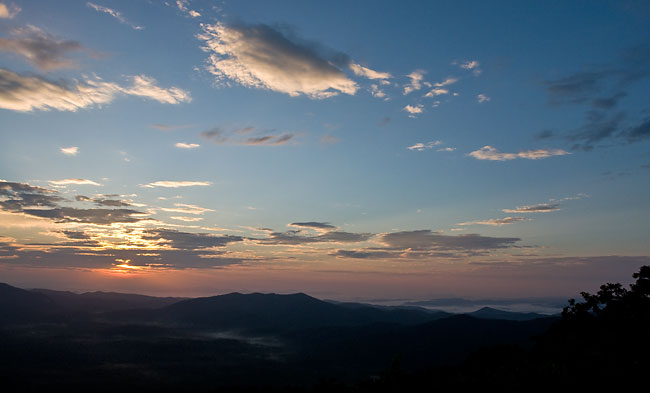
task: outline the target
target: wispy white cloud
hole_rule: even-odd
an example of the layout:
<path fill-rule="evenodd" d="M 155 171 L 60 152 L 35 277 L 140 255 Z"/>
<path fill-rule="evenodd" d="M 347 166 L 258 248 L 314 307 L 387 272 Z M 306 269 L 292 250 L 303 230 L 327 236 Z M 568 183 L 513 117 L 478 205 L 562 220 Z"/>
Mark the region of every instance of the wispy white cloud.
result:
<path fill-rule="evenodd" d="M 169 218 L 176 220 L 187 222 L 196 222 L 201 221 L 204 219 L 200 217 L 192 217 L 176 216 L 172 216 Z"/>
<path fill-rule="evenodd" d="M 392 77 L 391 73 L 385 72 L 378 72 L 366 67 L 359 65 L 360 64 L 350 63 L 349 67 L 355 75 L 365 77 L 369 79 L 388 79 Z"/>
<path fill-rule="evenodd" d="M 112 82 L 105 82 L 100 77 L 86 78 L 83 82 L 73 81 L 61 81 L 53 82 L 38 76 L 22 75 L 0 68 L 0 108 L 23 112 L 42 110 L 76 111 L 83 108 L 110 103 L 119 95 L 132 95 L 155 100 L 162 103 L 175 104 L 192 101 L 189 93 L 176 87 L 162 88 L 156 85 L 155 79 L 142 75 L 131 77 L 133 85 L 124 87 Z"/>
<path fill-rule="evenodd" d="M 370 87 L 370 92 L 373 97 L 388 99 L 385 97 L 387 97 L 386 93 L 376 84 L 371 84 Z"/>
<path fill-rule="evenodd" d="M 63 154 L 71 156 L 76 156 L 78 153 L 78 148 L 77 146 L 74 146 L 65 148 L 64 147 L 60 148 L 60 150 Z"/>
<path fill-rule="evenodd" d="M 186 91 L 176 87 L 166 88 L 162 88 L 156 85 L 157 81 L 153 78 L 143 75 L 137 75 L 132 77 L 133 85 L 127 88 L 122 88 L 122 90 L 125 94 L 144 97 L 155 100 L 162 103 L 175 104 L 183 102 L 191 102 L 191 95 Z"/>
<path fill-rule="evenodd" d="M 173 208 L 161 208 L 162 211 L 169 212 L 188 214 L 200 215 L 206 212 L 210 212 L 214 211 L 213 209 L 205 208 L 199 206 L 188 204 L 175 203 Z"/>
<path fill-rule="evenodd" d="M 460 62 L 462 63 L 455 63 L 461 68 L 467 70 L 471 70 L 474 76 L 479 76 L 482 72 L 479 61 L 474 60 L 469 60 L 471 61 Z"/>
<path fill-rule="evenodd" d="M 430 149 L 434 148 L 433 147 L 441 145 L 443 143 L 440 141 L 430 141 L 432 142 L 422 143 L 417 143 L 411 146 L 407 147 L 407 149 L 414 151 L 422 151 Z"/>
<path fill-rule="evenodd" d="M 528 150 L 515 153 L 505 153 L 499 152 L 496 148 L 489 146 L 485 146 L 480 149 L 467 154 L 470 156 L 480 160 L 503 161 L 516 159 L 518 158 L 535 160 L 542 159 L 554 156 L 559 156 L 572 154 L 562 149 L 548 149 Z"/>
<path fill-rule="evenodd" d="M 449 77 L 444 80 L 445 81 L 434 83 L 433 87 L 444 87 L 455 83 L 459 80 L 457 78 Z"/>
<path fill-rule="evenodd" d="M 277 146 L 286 145 L 294 139 L 295 135 L 292 133 L 278 133 L 274 130 L 258 130 L 254 127 L 249 127 L 231 130 L 225 130 L 216 126 L 215 128 L 202 132 L 201 136 L 216 144 L 230 144 L 256 146 Z"/>
<path fill-rule="evenodd" d="M 87 185 L 100 186 L 102 185 L 98 183 L 91 180 L 86 179 L 74 178 L 66 178 L 68 179 L 57 180 L 53 180 L 49 181 L 50 184 L 54 186 L 80 185 Z"/>
<path fill-rule="evenodd" d="M 483 103 L 492 101 L 490 100 L 492 99 L 484 94 L 479 94 L 478 93 L 477 98 L 478 103 Z"/>
<path fill-rule="evenodd" d="M 0 3 L 0 19 L 13 19 L 21 10 L 21 8 L 13 4 L 8 5 L 4 3 Z"/>
<path fill-rule="evenodd" d="M 437 149 L 438 152 L 451 152 L 456 150 L 456 148 L 452 147 L 445 147 Z"/>
<path fill-rule="evenodd" d="M 560 210 L 560 203 L 539 203 L 541 204 L 518 206 L 513 209 L 502 209 L 503 212 L 508 213 L 516 213 L 520 214 L 525 213 L 543 213 L 556 211 Z"/>
<path fill-rule="evenodd" d="M 474 60 L 470 61 L 467 61 L 459 64 L 459 65 L 461 68 L 470 70 L 473 69 L 477 69 L 480 65 L 480 63 L 478 61 Z"/>
<path fill-rule="evenodd" d="M 311 98 L 325 98 L 334 96 L 340 93 L 354 95 L 358 89 L 358 85 L 336 66 L 334 60 L 328 59 L 321 55 L 315 47 L 292 38 L 273 28 L 266 25 L 251 25 L 227 26 L 221 23 L 202 24 L 203 33 L 196 36 L 204 43 L 203 50 L 209 54 L 207 69 L 221 82 L 231 81 L 247 87 L 271 90 L 297 96 L 303 94 Z M 339 53 L 332 58 L 347 57 Z"/>
<path fill-rule="evenodd" d="M 94 9 L 95 11 L 100 12 L 106 13 L 116 19 L 121 23 L 129 26 L 135 30 L 140 30 L 144 29 L 144 27 L 133 24 L 126 20 L 126 19 L 120 12 L 91 2 L 87 2 L 87 6 Z"/>
<path fill-rule="evenodd" d="M 176 0 L 176 4 L 179 10 L 187 14 L 193 18 L 195 18 L 200 16 L 202 15 L 198 12 L 194 10 L 188 9 L 189 3 L 187 0 Z"/>
<path fill-rule="evenodd" d="M 406 76 L 410 79 L 410 83 L 404 87 L 403 94 L 406 95 L 414 91 L 422 89 L 422 83 L 425 71 L 421 70 L 416 70 Z"/>
<path fill-rule="evenodd" d="M 529 221 L 530 219 L 523 217 L 503 217 L 505 218 L 483 220 L 479 220 L 467 222 L 460 223 L 456 225 L 465 226 L 478 225 L 499 226 L 506 225 L 525 221 Z"/>
<path fill-rule="evenodd" d="M 419 104 L 415 106 L 410 105 L 406 105 L 403 109 L 405 111 L 409 113 L 409 117 L 415 117 L 415 115 L 423 113 L 423 105 Z"/>
<path fill-rule="evenodd" d="M 213 183 L 206 181 L 158 181 L 142 185 L 142 187 L 151 188 L 157 187 L 170 188 L 190 187 L 195 186 L 209 186 Z"/>
<path fill-rule="evenodd" d="M 440 95 L 444 95 L 449 94 L 449 90 L 437 87 L 433 89 L 426 94 L 425 97 L 434 97 Z"/>
<path fill-rule="evenodd" d="M 179 142 L 174 145 L 178 148 L 187 149 L 192 149 L 200 147 L 200 144 L 190 143 L 191 144 L 180 142 Z"/>
<path fill-rule="evenodd" d="M 82 50 L 82 45 L 75 41 L 59 39 L 45 32 L 34 26 L 29 25 L 23 28 L 18 28 L 11 30 L 12 38 L 0 38 L 0 51 L 10 52 L 19 55 L 38 68 L 45 71 L 55 70 L 55 69 L 76 67 L 77 63 L 72 60 L 65 58 L 66 53 Z"/>

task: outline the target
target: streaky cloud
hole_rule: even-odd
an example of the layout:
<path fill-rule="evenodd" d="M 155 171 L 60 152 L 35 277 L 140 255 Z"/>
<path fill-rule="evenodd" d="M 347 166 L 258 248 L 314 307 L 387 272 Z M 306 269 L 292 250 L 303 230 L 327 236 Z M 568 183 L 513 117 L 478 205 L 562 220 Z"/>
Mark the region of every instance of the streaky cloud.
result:
<path fill-rule="evenodd" d="M 350 63 L 349 67 L 355 75 L 365 77 L 369 79 L 386 79 L 393 78 L 391 74 L 387 72 L 378 72 L 358 64 Z"/>
<path fill-rule="evenodd" d="M 152 99 L 161 103 L 174 104 L 192 101 L 189 93 L 181 89 L 174 87 L 166 89 L 156 85 L 155 79 L 142 75 L 130 77 L 133 82 L 132 86 L 124 87 L 112 82 L 105 82 L 100 78 L 86 79 L 82 82 L 74 81 L 59 81 L 53 82 L 38 76 L 21 75 L 5 69 L 0 68 L 0 108 L 21 112 L 30 112 L 35 110 L 50 111 L 48 110 L 75 111 L 85 108 L 110 103 L 119 95 L 129 95 Z"/>
<path fill-rule="evenodd" d="M 102 12 L 107 14 L 111 16 L 117 20 L 121 23 L 129 26 L 135 30 L 140 30 L 144 29 L 144 27 L 130 23 L 121 13 L 110 8 L 95 4 L 91 2 L 87 2 L 87 6 L 93 9 L 98 12 Z"/>
<path fill-rule="evenodd" d="M 496 226 L 500 226 L 517 223 L 518 222 L 529 221 L 529 218 L 521 217 L 503 217 L 505 218 L 482 220 L 478 220 L 466 222 L 459 223 L 456 225 L 464 226 L 479 225 Z"/>
<path fill-rule="evenodd" d="M 208 181 L 157 181 L 142 185 L 142 187 L 149 188 L 161 187 L 164 188 L 179 188 L 183 187 L 206 186 L 210 186 L 212 183 Z"/>
<path fill-rule="evenodd" d="M 7 5 L 3 3 L 0 3 L 0 19 L 13 19 L 21 10 L 21 8 L 15 5 L 11 4 L 12 5 Z"/>
<path fill-rule="evenodd" d="M 303 42 L 267 25 L 226 25 L 220 22 L 213 24 L 201 24 L 203 32 L 196 37 L 205 43 L 202 48 L 209 56 L 207 69 L 221 82 L 231 81 L 246 87 L 271 90 L 294 96 L 304 95 L 311 98 L 328 98 L 342 93 L 354 96 L 359 86 L 345 74 L 335 63 L 350 63 L 348 57 L 341 53 L 334 53 L 328 58 L 318 51 L 320 46 Z"/>
<path fill-rule="evenodd" d="M 61 153 L 62 153 L 69 156 L 75 156 L 78 154 L 79 150 L 77 146 L 73 146 L 65 148 L 60 148 Z"/>
<path fill-rule="evenodd" d="M 491 146 L 487 145 L 478 150 L 468 153 L 468 155 L 479 160 L 500 161 L 506 161 L 520 158 L 523 159 L 535 160 L 542 159 L 554 156 L 559 156 L 572 154 L 562 149 L 549 149 L 527 150 L 516 153 L 503 153 Z"/>
<path fill-rule="evenodd" d="M 502 209 L 503 212 L 508 213 L 543 213 L 556 211 L 560 210 L 560 203 L 539 203 L 541 204 L 518 206 L 513 209 Z"/>
<path fill-rule="evenodd" d="M 49 71 L 64 68 L 73 68 L 77 67 L 77 63 L 72 60 L 65 58 L 68 53 L 82 50 L 83 48 L 81 44 L 75 41 L 58 39 L 34 26 L 30 25 L 23 28 L 18 28 L 11 30 L 12 38 L 0 38 L 0 51 L 13 53 L 20 56 L 39 69 L 43 71 Z"/>
<path fill-rule="evenodd" d="M 67 178 L 67 179 L 56 180 L 52 180 L 47 183 L 49 183 L 55 186 L 80 185 L 85 185 L 100 186 L 102 185 L 98 183 L 88 179 L 71 178 Z"/>

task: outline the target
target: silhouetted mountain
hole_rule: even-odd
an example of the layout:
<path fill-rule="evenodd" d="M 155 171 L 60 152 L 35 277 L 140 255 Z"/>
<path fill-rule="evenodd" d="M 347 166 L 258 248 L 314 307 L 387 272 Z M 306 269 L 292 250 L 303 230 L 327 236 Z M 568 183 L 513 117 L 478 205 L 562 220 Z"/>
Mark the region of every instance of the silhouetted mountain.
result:
<path fill-rule="evenodd" d="M 169 321 L 218 329 L 233 329 L 263 331 L 279 331 L 331 326 L 356 326 L 380 322 L 406 324 L 416 324 L 447 316 L 418 310 L 404 309 L 383 309 L 361 304 L 334 304 L 319 300 L 302 293 L 287 295 L 254 293 L 250 294 L 231 293 L 226 295 L 186 300 L 173 304 L 162 309 L 159 315 Z"/>
<path fill-rule="evenodd" d="M 57 310 L 57 308 L 53 301 L 43 294 L 35 293 L 14 287 L 0 282 L 0 323 L 6 323 L 32 321 L 40 319 L 49 316 Z"/>
<path fill-rule="evenodd" d="M 495 319 L 504 320 L 523 321 L 532 320 L 547 317 L 549 316 L 535 313 L 524 313 L 512 312 L 496 309 L 489 307 L 484 307 L 476 311 L 469 313 L 465 314 L 476 318 L 487 319 Z"/>
<path fill-rule="evenodd" d="M 50 298 L 60 307 L 70 311 L 96 313 L 136 309 L 154 309 L 161 308 L 185 299 L 186 298 L 164 297 L 157 297 L 134 294 L 128 294 L 109 292 L 88 292 L 80 294 L 66 291 L 58 291 L 46 289 L 35 289 L 31 291 L 43 294 Z"/>
<path fill-rule="evenodd" d="M 445 298 L 405 302 L 403 305 L 445 310 L 454 313 L 463 313 L 472 312 L 483 307 L 504 307 L 517 312 L 530 312 L 534 310 L 545 313 L 550 312 L 555 312 L 559 313 L 566 303 L 566 299 L 562 298 L 548 297 L 542 297 L 540 298 L 523 298 L 501 299 L 475 299 L 453 298 Z"/>
<path fill-rule="evenodd" d="M 460 363 L 479 348 L 497 345 L 512 345 L 527 348 L 531 345 L 530 337 L 543 333 L 556 319 L 544 318 L 527 321 L 485 319 L 409 307 L 389 307 L 352 303 L 338 303 L 322 301 L 304 294 L 232 294 L 184 300 L 156 308 L 175 299 L 98 292 L 83 294 L 45 290 L 27 291 L 3 284 L 0 288 L 0 313 L 20 323 L 4 323 L 0 327 L 0 378 L 26 390 L 41 390 L 53 384 L 83 389 L 90 385 L 94 390 L 115 391 L 118 387 L 130 386 L 139 391 L 185 390 L 202 391 L 221 391 L 228 386 L 271 386 L 281 390 L 289 386 L 308 386 L 331 376 L 349 385 L 379 373 L 398 358 L 406 371 Z"/>
<path fill-rule="evenodd" d="M 452 315 L 454 314 L 445 311 L 417 306 L 407 305 L 393 305 L 389 306 L 355 302 L 345 302 L 327 299 L 323 300 L 323 301 L 334 304 L 352 308 L 359 307 L 371 307 L 383 310 L 405 310 L 418 311 L 436 315 L 437 318 L 441 318 Z"/>

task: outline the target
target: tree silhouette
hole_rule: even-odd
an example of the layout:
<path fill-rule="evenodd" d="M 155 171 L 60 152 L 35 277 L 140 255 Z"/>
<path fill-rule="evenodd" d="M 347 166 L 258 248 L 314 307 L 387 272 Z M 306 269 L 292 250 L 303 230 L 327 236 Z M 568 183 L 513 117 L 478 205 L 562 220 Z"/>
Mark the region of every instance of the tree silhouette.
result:
<path fill-rule="evenodd" d="M 625 289 L 620 283 L 609 283 L 602 285 L 596 294 L 591 294 L 587 292 L 580 292 L 585 302 L 577 303 L 574 298 L 569 300 L 569 305 L 563 309 L 562 317 L 566 320 L 583 320 L 592 318 L 647 321 L 650 314 L 650 266 L 642 266 L 638 272 L 632 275 L 637 281 L 630 285 L 630 290 Z"/>

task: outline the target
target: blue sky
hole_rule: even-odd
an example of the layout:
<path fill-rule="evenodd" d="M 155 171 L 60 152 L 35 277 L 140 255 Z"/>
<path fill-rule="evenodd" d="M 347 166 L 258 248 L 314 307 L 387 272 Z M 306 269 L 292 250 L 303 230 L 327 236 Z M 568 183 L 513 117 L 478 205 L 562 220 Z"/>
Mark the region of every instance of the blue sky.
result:
<path fill-rule="evenodd" d="M 157 293 L 204 294 L 233 290 L 298 291 L 342 299 L 369 299 L 388 296 L 415 299 L 437 296 L 569 296 L 605 281 L 624 280 L 650 257 L 650 110 L 647 92 L 650 85 L 650 8 L 643 2 L 399 2 L 142 1 L 0 2 L 0 271 L 9 283 L 77 290 L 97 288 Z"/>

